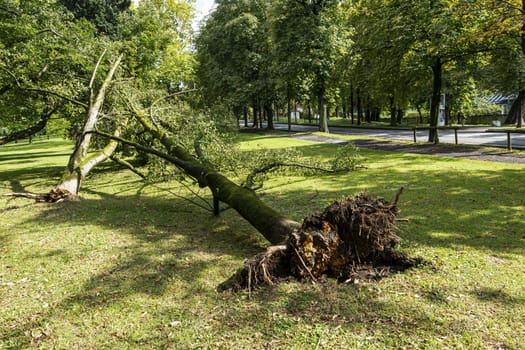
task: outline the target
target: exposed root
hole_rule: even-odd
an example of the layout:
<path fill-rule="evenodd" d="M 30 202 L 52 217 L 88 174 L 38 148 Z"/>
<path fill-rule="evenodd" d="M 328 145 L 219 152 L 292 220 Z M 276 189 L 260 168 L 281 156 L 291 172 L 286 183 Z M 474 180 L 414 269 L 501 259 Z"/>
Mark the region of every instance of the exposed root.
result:
<path fill-rule="evenodd" d="M 288 246 L 284 245 L 270 247 L 264 252 L 257 255 L 253 258 L 246 262 L 243 268 L 239 270 L 231 277 L 226 281 L 217 286 L 217 291 L 232 290 L 236 291 L 261 285 L 272 285 L 278 282 L 279 280 L 290 276 L 289 263 L 289 251 Z"/>
<path fill-rule="evenodd" d="M 76 198 L 76 196 L 66 190 L 55 188 L 49 192 L 44 194 L 39 194 L 23 192 L 21 193 L 9 193 L 3 194 L 3 196 L 23 198 L 27 198 L 35 200 L 36 202 L 53 203 L 58 203 L 68 199 Z"/>
<path fill-rule="evenodd" d="M 266 252 L 259 254 L 245 264 L 244 268 L 218 287 L 218 290 L 251 288 L 260 285 L 272 285 L 283 279 L 292 278 L 315 281 L 325 276 L 335 278 L 343 282 L 355 282 L 365 280 L 377 280 L 396 272 L 402 271 L 421 263 L 422 259 L 414 259 L 394 250 L 400 239 L 395 233 L 396 216 L 399 212 L 397 205 L 402 189 L 397 194 L 394 202 L 390 203 L 382 199 L 373 199 L 366 193 L 331 204 L 321 213 L 313 214 L 305 218 L 301 228 L 293 232 L 284 246 L 269 247 Z"/>

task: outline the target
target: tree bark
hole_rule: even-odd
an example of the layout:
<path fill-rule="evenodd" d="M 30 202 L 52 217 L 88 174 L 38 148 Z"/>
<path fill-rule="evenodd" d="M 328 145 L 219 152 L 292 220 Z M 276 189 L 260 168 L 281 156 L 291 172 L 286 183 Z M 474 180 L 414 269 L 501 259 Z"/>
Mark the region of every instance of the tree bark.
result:
<path fill-rule="evenodd" d="M 389 109 L 390 107 L 390 126 L 397 126 L 396 110 L 395 105 L 395 101 L 393 96 L 390 96 L 389 100 L 390 104 Z"/>
<path fill-rule="evenodd" d="M 267 129 L 270 130 L 274 130 L 273 117 L 273 111 L 271 103 L 266 102 L 265 107 L 264 107 L 267 120 Z"/>
<path fill-rule="evenodd" d="M 350 89 L 350 108 L 349 106 L 350 111 L 349 111 L 351 119 L 351 124 L 354 124 L 354 94 L 353 87 L 351 84 Z"/>
<path fill-rule="evenodd" d="M 287 98 L 287 120 L 288 132 L 291 132 L 291 115 L 292 111 L 291 104 L 291 100 L 289 96 Z"/>

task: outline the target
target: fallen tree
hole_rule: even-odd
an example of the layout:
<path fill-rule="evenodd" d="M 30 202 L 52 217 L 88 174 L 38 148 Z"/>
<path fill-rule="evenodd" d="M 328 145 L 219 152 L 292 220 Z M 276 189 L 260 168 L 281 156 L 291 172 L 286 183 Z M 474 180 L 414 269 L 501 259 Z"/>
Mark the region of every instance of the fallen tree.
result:
<path fill-rule="evenodd" d="M 176 138 L 157 124 L 151 117 L 151 113 L 145 113 L 130 104 L 132 115 L 153 138 L 159 141 L 165 151 L 148 147 L 132 141 L 102 133 L 102 135 L 159 157 L 171 163 L 195 180 L 200 187 L 210 189 L 215 203 L 223 202 L 234 209 L 260 232 L 273 246 L 246 263 L 245 267 L 217 288 L 221 290 L 250 288 L 260 285 L 271 285 L 280 280 L 290 277 L 315 281 L 325 276 L 336 278 L 342 281 L 349 281 L 378 279 L 387 275 L 416 265 L 422 261 L 418 259 L 412 259 L 394 249 L 401 239 L 395 233 L 395 225 L 400 191 L 392 203 L 379 199 L 374 199 L 367 194 L 362 194 L 356 197 L 333 203 L 321 213 L 309 215 L 301 224 L 287 218 L 277 211 L 264 203 L 251 189 L 235 183 L 201 159 L 202 150 L 197 149 L 193 154 L 177 142 Z M 276 165 L 271 163 L 269 169 Z"/>
<path fill-rule="evenodd" d="M 292 277 L 302 280 L 316 281 L 326 276 L 345 281 L 382 278 L 392 272 L 404 270 L 421 262 L 396 251 L 395 247 L 400 239 L 394 232 L 400 192 L 392 203 L 380 199 L 376 200 L 365 194 L 339 202 L 335 202 L 321 213 L 309 215 L 301 224 L 288 218 L 262 201 L 251 188 L 236 183 L 221 173 L 206 159 L 198 142 L 193 143 L 196 149 L 192 152 L 172 133 L 154 119 L 151 107 L 148 111 L 141 110 L 132 103 L 127 103 L 131 114 L 141 128 L 137 133 L 150 135 L 157 143 L 156 147 L 144 144 L 90 128 L 84 131 L 84 137 L 95 133 L 110 139 L 110 145 L 119 143 L 134 147 L 140 151 L 157 156 L 174 165 L 201 187 L 210 189 L 216 208 L 220 201 L 234 209 L 272 244 L 266 251 L 258 255 L 227 281 L 219 286 L 218 290 L 250 288 L 260 285 L 272 285 L 280 280 Z M 256 169 L 249 174 L 247 183 L 251 185 L 256 174 L 284 164 L 272 162 L 269 166 Z M 67 196 L 69 191 L 57 188 L 58 193 L 50 197 L 35 198 L 45 201 L 60 201 L 62 192 Z"/>

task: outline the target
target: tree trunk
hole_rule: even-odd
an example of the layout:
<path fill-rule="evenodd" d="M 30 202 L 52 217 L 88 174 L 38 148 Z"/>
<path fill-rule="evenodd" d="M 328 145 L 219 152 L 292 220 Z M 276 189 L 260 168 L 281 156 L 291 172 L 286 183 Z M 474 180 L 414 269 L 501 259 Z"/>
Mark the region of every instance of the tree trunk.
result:
<path fill-rule="evenodd" d="M 257 104 L 254 104 L 252 108 L 253 108 L 253 123 L 252 127 L 254 128 L 258 128 L 259 122 L 258 123 L 259 116 L 258 114 L 259 112 Z"/>
<path fill-rule="evenodd" d="M 351 85 L 350 90 L 350 105 L 349 109 L 350 109 L 351 124 L 354 124 L 354 95 L 353 88 Z"/>
<path fill-rule="evenodd" d="M 390 126 L 395 126 L 397 125 L 396 112 L 394 97 L 392 96 L 391 95 L 389 99 L 390 104 L 389 109 L 390 107 Z"/>
<path fill-rule="evenodd" d="M 441 96 L 442 78 L 442 62 L 440 57 L 437 57 L 432 67 L 433 77 L 433 87 L 431 101 L 429 127 L 430 125 L 429 133 L 429 137 L 428 141 L 435 144 L 439 144 L 439 135 L 437 127 L 438 123 L 439 112 Z"/>
<path fill-rule="evenodd" d="M 521 89 L 518 93 L 517 97 L 512 104 L 509 112 L 506 119 L 505 118 L 504 124 L 512 125 L 516 125 L 517 128 L 521 128 L 524 123 L 523 119 L 524 117 L 525 109 L 523 105 L 525 104 L 525 90 Z"/>
<path fill-rule="evenodd" d="M 287 218 L 261 201 L 252 190 L 238 185 L 199 160 L 189 153 L 164 131 L 158 128 L 149 121 L 146 116 L 139 111 L 133 109 L 132 113 L 148 132 L 161 142 L 167 153 L 156 151 L 116 137 L 111 138 L 129 144 L 143 151 L 148 152 L 163 158 L 181 169 L 188 175 L 195 179 L 201 188 L 208 187 L 211 191 L 214 197 L 234 209 L 249 222 L 272 244 L 281 244 L 293 230 L 298 228 L 300 224 Z"/>
<path fill-rule="evenodd" d="M 92 169 L 97 165 L 108 159 L 115 151 L 118 145 L 118 142 L 112 140 L 102 149 L 93 152 L 86 156 L 74 160 L 74 164 L 73 169 L 67 168 L 60 181 L 56 186 L 57 189 L 66 191 L 75 196 L 79 195 L 78 194 L 83 180 Z M 120 132 L 116 132 L 114 136 L 119 136 Z"/>
<path fill-rule="evenodd" d="M 318 97 L 319 117 L 319 130 L 322 132 L 329 133 L 328 122 L 326 112 L 325 89 L 324 85 L 319 89 L 318 93 Z"/>
<path fill-rule="evenodd" d="M 85 123 L 83 129 L 82 133 L 69 160 L 66 170 L 56 188 L 70 193 L 75 196 L 78 195 L 82 181 L 89 172 L 98 164 L 104 161 L 112 155 L 117 146 L 117 142 L 111 140 L 102 150 L 89 154 L 88 153 L 90 145 L 93 131 L 98 120 L 99 114 L 104 102 L 107 91 L 113 79 L 114 74 L 119 66 L 122 59 L 122 55 L 120 55 L 110 69 L 97 93 L 95 98 L 90 98 L 90 102 Z M 97 72 L 98 63 L 94 71 L 90 87 L 92 89 L 94 78 Z M 103 56 L 100 57 L 99 63 Z M 117 137 L 119 132 L 117 130 Z"/>
<path fill-rule="evenodd" d="M 367 123 L 371 123 L 372 119 L 371 113 L 372 115 L 371 106 L 371 100 L 370 95 L 367 95 L 367 99 L 366 100 L 367 102 L 366 107 L 366 111 L 365 116 Z"/>
<path fill-rule="evenodd" d="M 396 117 L 398 125 L 401 125 L 403 121 L 403 118 L 404 114 L 402 109 L 397 109 L 397 117 Z"/>
<path fill-rule="evenodd" d="M 416 108 L 418 113 L 418 117 L 416 119 L 416 125 L 419 125 L 419 123 L 423 123 L 423 117 L 421 109 L 421 107 L 418 103 L 418 105 L 416 105 Z"/>
<path fill-rule="evenodd" d="M 267 129 L 270 130 L 274 130 L 273 119 L 273 112 L 272 105 L 269 103 L 268 102 L 265 106 L 265 112 L 267 120 Z"/>
<path fill-rule="evenodd" d="M 363 113 L 361 101 L 361 92 L 360 88 L 357 88 L 357 125 L 361 125 L 361 124 L 363 117 Z"/>
<path fill-rule="evenodd" d="M 260 104 L 258 105 L 259 111 L 259 128 L 262 129 L 263 129 L 264 115 L 264 111 L 263 113 L 264 108 L 263 108 L 262 104 Z"/>
<path fill-rule="evenodd" d="M 291 122 L 292 124 L 291 117 L 292 110 L 291 105 L 291 100 L 289 96 L 287 99 L 287 116 L 288 128 L 288 132 L 291 132 Z"/>

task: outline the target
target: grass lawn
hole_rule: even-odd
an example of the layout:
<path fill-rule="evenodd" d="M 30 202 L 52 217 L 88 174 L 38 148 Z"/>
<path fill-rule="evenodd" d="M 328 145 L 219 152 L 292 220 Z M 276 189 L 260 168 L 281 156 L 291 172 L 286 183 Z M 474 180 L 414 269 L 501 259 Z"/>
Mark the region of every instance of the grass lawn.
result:
<path fill-rule="evenodd" d="M 0 349 L 48 348 L 67 349 L 382 349 L 525 349 L 525 166 L 409 154 L 362 150 L 367 168 L 343 175 L 304 176 L 277 176 L 267 182 L 261 198 L 296 220 L 337 200 L 363 191 L 392 200 L 401 185 L 406 189 L 400 200 L 401 216 L 409 220 L 398 225 L 402 251 L 428 259 L 434 266 L 415 269 L 372 283 L 338 284 L 333 281 L 318 285 L 292 282 L 248 292 L 217 294 L 215 287 L 229 277 L 246 259 L 261 251 L 267 244 L 251 226 L 229 209 L 219 219 L 179 197 L 188 191 L 174 182 L 146 186 L 128 171 L 116 171 L 111 164 L 102 166 L 83 183 L 82 200 L 51 205 L 35 204 L 27 200 L 0 197 Z M 16 191 L 46 192 L 57 182 L 72 146 L 67 142 L 56 139 L 0 146 L 0 193 Z M 243 149 L 294 147 L 310 157 L 328 158 L 334 154 L 335 146 L 271 136 L 241 135 L 240 140 Z"/>

